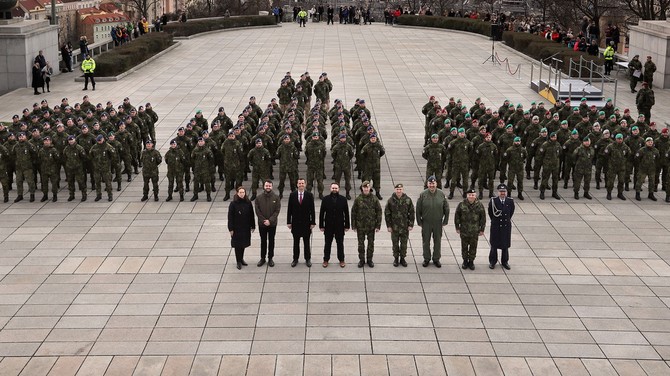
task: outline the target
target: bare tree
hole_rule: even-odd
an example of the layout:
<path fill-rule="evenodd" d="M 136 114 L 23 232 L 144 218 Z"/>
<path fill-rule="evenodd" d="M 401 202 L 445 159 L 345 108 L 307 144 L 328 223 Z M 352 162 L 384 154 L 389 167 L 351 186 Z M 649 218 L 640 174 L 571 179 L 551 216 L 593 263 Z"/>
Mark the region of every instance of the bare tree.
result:
<path fill-rule="evenodd" d="M 670 0 L 624 0 L 624 2 L 630 10 L 632 12 L 642 20 L 666 20 L 666 14 L 670 6 Z"/>
<path fill-rule="evenodd" d="M 577 9 L 598 25 L 600 24 L 600 18 L 612 12 L 620 7 L 620 3 L 616 0 L 572 0 L 571 4 Z M 597 40 L 600 42 L 600 39 Z"/>
<path fill-rule="evenodd" d="M 154 8 L 158 4 L 158 0 L 127 0 L 127 6 L 137 11 L 140 15 L 149 19 L 150 17 L 149 10 Z"/>
<path fill-rule="evenodd" d="M 446 15 L 449 9 L 452 9 L 456 5 L 457 1 L 455 0 L 432 0 L 426 3 L 433 11 L 435 15 L 442 16 Z"/>

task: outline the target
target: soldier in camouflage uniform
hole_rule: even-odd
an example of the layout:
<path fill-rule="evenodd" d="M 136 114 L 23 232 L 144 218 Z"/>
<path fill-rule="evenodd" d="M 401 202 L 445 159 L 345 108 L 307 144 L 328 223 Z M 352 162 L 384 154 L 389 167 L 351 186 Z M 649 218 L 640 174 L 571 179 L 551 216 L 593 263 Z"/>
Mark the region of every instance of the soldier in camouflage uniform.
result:
<path fill-rule="evenodd" d="M 74 135 L 70 135 L 68 138 L 68 146 L 65 147 L 63 153 L 63 164 L 65 168 L 66 180 L 67 180 L 69 193 L 68 201 L 74 200 L 75 184 L 75 179 L 77 182 L 82 195 L 81 202 L 86 201 L 87 197 L 87 191 L 84 168 L 85 162 L 87 158 L 87 154 L 84 148 L 76 143 L 76 139 Z"/>
<path fill-rule="evenodd" d="M 51 138 L 47 136 L 43 140 L 44 143 L 42 148 L 38 152 L 38 159 L 40 164 L 41 174 L 41 185 L 43 196 L 40 202 L 44 202 L 48 200 L 48 191 L 49 183 L 51 183 L 52 193 L 52 201 L 56 203 L 60 177 L 60 166 L 61 156 L 56 148 L 52 146 Z"/>
<path fill-rule="evenodd" d="M 655 141 L 655 146 L 659 151 L 660 158 L 657 165 L 657 170 L 655 179 L 656 183 L 655 191 L 658 191 L 657 187 L 660 182 L 661 184 L 661 189 L 666 190 L 666 194 L 670 194 L 667 188 L 669 175 L 670 164 L 665 156 L 670 150 L 670 131 L 668 128 L 664 128 L 660 133 L 660 135 Z"/>
<path fill-rule="evenodd" d="M 384 210 L 385 222 L 388 230 L 391 234 L 392 245 L 394 261 L 393 264 L 395 268 L 400 264 L 407 268 L 407 263 L 405 259 L 407 254 L 407 245 L 409 233 L 413 228 L 415 219 L 415 210 L 414 205 L 410 197 L 405 194 L 403 184 L 395 184 L 395 193 L 389 197 Z"/>
<path fill-rule="evenodd" d="M 77 137 L 77 144 L 83 147 L 88 155 L 92 146 L 96 144 L 96 137 L 90 133 L 89 127 L 84 124 L 81 128 L 81 133 Z M 85 179 L 90 176 L 91 184 L 91 189 L 95 189 L 94 168 L 92 160 L 88 159 L 84 167 L 86 172 Z"/>
<path fill-rule="evenodd" d="M 565 160 L 563 164 L 563 170 L 562 177 L 563 175 L 564 184 L 563 188 L 566 189 L 568 188 L 568 183 L 571 175 L 575 175 L 573 171 L 575 162 L 574 159 L 574 151 L 582 144 L 579 140 L 579 132 L 575 129 L 573 129 L 570 137 L 562 146 Z"/>
<path fill-rule="evenodd" d="M 17 190 L 17 196 L 14 202 L 18 202 L 23 200 L 23 185 L 24 179 L 27 183 L 30 195 L 30 202 L 34 202 L 35 198 L 35 177 L 33 171 L 33 162 L 37 155 L 37 151 L 33 145 L 27 141 L 26 135 L 23 132 L 19 133 L 18 142 L 13 149 L 13 154 L 15 157 Z"/>
<path fill-rule="evenodd" d="M 230 199 L 230 191 L 242 184 L 244 168 L 241 163 L 244 156 L 243 148 L 240 142 L 236 138 L 235 132 L 231 129 L 228 134 L 228 138 L 222 144 L 221 149 L 224 160 L 225 185 L 226 193 L 223 201 Z"/>
<path fill-rule="evenodd" d="M 184 201 L 184 163 L 186 159 L 182 150 L 178 148 L 176 140 L 170 140 L 170 147 L 164 157 L 167 166 L 168 194 L 166 201 L 172 201 L 172 194 L 176 184 L 176 189 L 179 193 L 180 201 Z"/>
<path fill-rule="evenodd" d="M 112 165 L 112 169 L 114 172 L 114 176 L 113 181 L 117 183 L 117 191 L 121 191 L 122 171 L 121 163 L 122 159 L 121 159 L 124 152 L 123 145 L 117 140 L 114 132 L 109 132 L 107 143 L 113 147 L 115 151 L 115 159 Z"/>
<path fill-rule="evenodd" d="M 283 198 L 283 193 L 285 185 L 285 181 L 288 176 L 291 193 L 297 188 L 296 184 L 298 177 L 298 168 L 299 152 L 288 134 L 285 134 L 282 138 L 282 142 L 277 149 L 275 158 L 279 160 L 279 184 L 278 188 L 279 194 L 279 199 Z"/>
<path fill-rule="evenodd" d="M 331 155 L 333 159 L 334 179 L 335 182 L 339 183 L 344 175 L 346 194 L 347 201 L 351 199 L 350 190 L 351 192 L 351 171 L 352 173 L 351 165 L 351 161 L 354 156 L 354 148 L 348 143 L 347 134 L 341 134 L 338 138 L 339 141 L 331 148 Z"/>
<path fill-rule="evenodd" d="M 192 150 L 190 160 L 192 161 L 194 169 L 194 183 L 193 196 L 190 201 L 193 202 L 198 200 L 198 188 L 200 185 L 204 185 L 204 189 L 206 193 L 208 202 L 211 202 L 211 173 L 210 164 L 214 163 L 214 156 L 210 148 L 205 146 L 205 141 L 201 136 L 197 142 L 197 146 Z"/>
<path fill-rule="evenodd" d="M 114 148 L 105 142 L 104 136 L 100 135 L 96 137 L 97 144 L 92 146 L 88 154 L 89 155 L 89 159 L 93 161 L 93 166 L 94 170 L 96 195 L 95 201 L 101 201 L 101 193 L 102 181 L 104 180 L 106 190 L 108 194 L 108 201 L 113 201 L 111 170 L 112 165 L 116 159 Z"/>
<path fill-rule="evenodd" d="M 361 158 L 365 161 L 363 177 L 364 179 L 372 182 L 375 194 L 378 200 L 382 199 L 380 192 L 381 183 L 380 179 L 381 167 L 380 165 L 381 159 L 385 154 L 385 150 L 378 138 L 376 133 L 372 133 L 370 137 L 368 144 L 361 149 Z"/>
<path fill-rule="evenodd" d="M 120 144 L 122 153 L 117 157 L 123 161 L 124 167 L 122 174 L 125 173 L 127 176 L 127 181 L 130 182 L 132 181 L 132 177 L 133 165 L 131 153 L 133 143 L 135 142 L 134 137 L 131 133 L 127 131 L 125 123 L 119 123 L 117 131 L 114 136 L 115 141 Z M 118 181 L 117 184 L 121 184 Z"/>
<path fill-rule="evenodd" d="M 9 194 L 9 180 L 7 174 L 7 164 L 9 157 L 9 152 L 7 148 L 2 145 L 2 140 L 0 140 L 0 184 L 2 185 L 3 193 L 3 202 L 6 203 L 9 201 L 8 192 Z"/>
<path fill-rule="evenodd" d="M 154 148 L 154 144 L 152 140 L 147 140 L 145 146 L 145 150 L 142 151 L 141 157 L 143 165 L 143 169 L 142 173 L 144 182 L 143 189 L 143 195 L 141 201 L 145 201 L 148 199 L 149 187 L 149 181 L 151 181 L 153 186 L 154 201 L 158 201 L 158 195 L 159 191 L 158 182 L 158 167 L 162 162 L 162 155 Z"/>
<path fill-rule="evenodd" d="M 541 161 L 542 167 L 542 179 L 540 187 L 540 199 L 544 199 L 545 195 L 545 191 L 549 186 L 549 179 L 552 179 L 551 187 L 552 191 L 552 197 L 556 199 L 561 199 L 557 192 L 558 188 L 559 172 L 560 160 L 562 149 L 561 145 L 557 141 L 557 136 L 555 132 L 552 132 L 548 141 L 547 141 L 541 145 L 538 151 L 538 160 Z"/>
<path fill-rule="evenodd" d="M 636 195 L 636 200 L 641 201 L 640 193 L 642 184 L 648 179 L 648 198 L 653 201 L 657 201 L 657 200 L 654 194 L 654 188 L 656 185 L 655 179 L 656 175 L 656 164 L 660 157 L 659 151 L 654 146 L 654 142 L 653 138 L 649 137 L 645 139 L 645 146 L 641 147 L 636 153 L 635 156 L 638 168 L 637 180 L 635 185 Z"/>
<path fill-rule="evenodd" d="M 484 183 L 486 182 L 489 192 L 489 197 L 493 197 L 493 189 L 496 161 L 498 158 L 498 149 L 492 141 L 492 134 L 487 133 L 482 144 L 479 145 L 475 153 L 479 162 L 478 171 L 478 179 L 479 199 L 483 198 Z"/>
<path fill-rule="evenodd" d="M 324 167 L 324 161 L 326 154 L 325 144 L 320 138 L 319 133 L 315 132 L 305 147 L 305 152 L 307 168 L 307 181 L 306 179 L 307 186 L 306 188 L 311 194 L 315 179 L 317 184 L 319 198 L 322 199 L 324 187 L 323 182 L 324 177 L 323 173 Z"/>
<path fill-rule="evenodd" d="M 370 181 L 364 181 L 361 186 L 361 190 L 362 194 L 355 199 L 351 210 L 351 229 L 357 233 L 359 261 L 358 268 L 363 267 L 366 262 L 369 267 L 374 267 L 373 260 L 375 233 L 381 229 L 382 211 L 380 203 L 370 192 Z M 367 238 L 367 251 L 364 243 Z"/>
<path fill-rule="evenodd" d="M 185 157 L 184 166 L 185 192 L 190 192 L 191 170 L 192 166 L 191 157 L 193 149 L 193 144 L 191 138 L 186 135 L 184 127 L 179 127 L 176 138 L 177 144 L 183 153 Z M 198 191 L 194 188 L 194 192 Z"/>
<path fill-rule="evenodd" d="M 582 145 L 572 152 L 572 157 L 571 159 L 574 163 L 574 173 L 573 171 L 574 179 L 573 185 L 574 191 L 574 198 L 579 200 L 579 190 L 583 179 L 584 187 L 584 198 L 589 199 L 593 199 L 589 192 L 592 172 L 593 160 L 595 152 L 593 148 L 590 147 L 591 142 L 589 137 L 585 137 L 582 142 Z"/>
<path fill-rule="evenodd" d="M 435 133 L 430 136 L 430 141 L 423 149 L 422 157 L 427 160 L 426 171 L 426 179 L 432 175 L 436 177 L 437 181 L 437 188 L 440 189 L 442 188 L 441 180 L 443 173 L 447 155 L 447 150 L 445 146 L 439 142 L 439 136 Z"/>
<path fill-rule="evenodd" d="M 630 148 L 624 143 L 624 138 L 623 134 L 617 134 L 614 143 L 609 143 L 605 148 L 603 152 L 603 157 L 606 162 L 608 167 L 605 175 L 606 181 L 607 199 L 612 200 L 611 194 L 613 187 L 615 177 L 617 180 L 617 197 L 622 200 L 626 200 L 625 196 L 623 195 L 627 161 L 631 152 Z"/>
<path fill-rule="evenodd" d="M 513 141 L 513 145 L 511 146 L 503 153 L 502 158 L 507 160 L 509 184 L 511 185 L 516 182 L 516 188 L 518 192 L 518 197 L 520 200 L 524 200 L 523 191 L 524 166 L 527 156 L 527 151 L 521 144 L 521 137 L 515 137 Z"/>
<path fill-rule="evenodd" d="M 453 199 L 455 189 L 458 181 L 462 179 L 462 187 L 468 187 L 468 176 L 470 164 L 470 159 L 473 152 L 471 142 L 465 138 L 465 128 L 458 128 L 458 137 L 454 140 L 450 142 L 447 148 L 451 165 L 451 175 L 450 192 L 448 198 Z M 463 195 L 465 198 L 465 193 Z"/>
<path fill-rule="evenodd" d="M 251 167 L 253 167 L 252 176 L 252 183 L 250 189 L 252 192 L 251 201 L 255 200 L 258 187 L 260 181 L 264 181 L 269 179 L 270 175 L 268 167 L 268 163 L 272 158 L 269 152 L 265 147 L 261 138 L 257 138 L 255 142 L 255 147 L 247 153 L 247 158 Z"/>
<path fill-rule="evenodd" d="M 481 202 L 477 199 L 475 191 L 472 189 L 467 191 L 467 197 L 457 206 L 454 218 L 454 222 L 456 231 L 460 236 L 462 256 L 463 260 L 462 268 L 465 269 L 475 270 L 474 260 L 476 256 L 479 235 L 483 237 L 486 224 L 486 212 Z"/>

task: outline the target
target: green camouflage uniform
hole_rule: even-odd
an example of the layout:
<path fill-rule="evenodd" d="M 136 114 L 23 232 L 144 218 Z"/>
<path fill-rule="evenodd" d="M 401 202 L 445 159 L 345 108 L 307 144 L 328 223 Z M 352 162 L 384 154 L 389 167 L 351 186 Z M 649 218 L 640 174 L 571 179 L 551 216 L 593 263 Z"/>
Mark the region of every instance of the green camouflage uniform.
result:
<path fill-rule="evenodd" d="M 551 190 L 555 193 L 557 193 L 558 187 L 560 159 L 562 148 L 559 142 L 550 140 L 541 145 L 538 151 L 538 158 L 541 162 L 542 166 L 542 178 L 540 188 L 541 192 L 549 188 L 549 178 L 551 177 L 552 180 L 551 185 Z"/>
<path fill-rule="evenodd" d="M 527 157 L 527 149 L 520 145 L 511 145 L 503 154 L 502 158 L 507 159 L 508 171 L 508 176 L 509 180 L 508 183 L 510 186 L 515 184 L 519 194 L 523 193 L 524 167 Z"/>
<path fill-rule="evenodd" d="M 346 194 L 350 193 L 352 181 L 351 176 L 352 169 L 351 168 L 351 161 L 354 156 L 354 149 L 348 142 L 344 141 L 345 142 L 337 142 L 331 150 L 331 155 L 333 159 L 334 181 L 339 183 L 344 175 Z"/>
<path fill-rule="evenodd" d="M 466 198 L 461 202 L 457 206 L 454 218 L 455 229 L 459 232 L 461 242 L 462 260 L 474 261 L 476 257 L 479 234 L 484 231 L 486 224 L 486 213 L 483 204 L 477 199 L 471 203 Z"/>
<path fill-rule="evenodd" d="M 606 187 L 608 194 L 612 191 L 615 178 L 617 178 L 617 186 L 618 194 L 622 196 L 623 192 L 626 172 L 626 164 L 631 152 L 630 148 L 624 143 L 610 142 L 603 151 L 603 158 L 608 162 L 608 167 L 605 174 L 606 180 Z"/>
<path fill-rule="evenodd" d="M 655 147 L 649 147 L 645 145 L 636 152 L 635 157 L 637 161 L 638 167 L 637 181 L 635 185 L 635 189 L 638 194 L 641 190 L 641 186 L 647 178 L 649 179 L 648 188 L 649 195 L 653 194 L 656 184 L 655 180 L 656 174 L 656 164 L 660 157 L 659 152 Z"/>
<path fill-rule="evenodd" d="M 171 198 L 176 184 L 176 188 L 181 198 L 183 198 L 184 192 L 184 165 L 186 158 L 181 149 L 177 147 L 178 148 L 170 148 L 166 153 L 164 157 L 167 167 L 168 191 L 168 198 Z"/>
<path fill-rule="evenodd" d="M 309 141 L 305 148 L 305 152 L 307 168 L 307 172 L 306 187 L 307 191 L 311 192 L 315 179 L 316 181 L 320 198 L 323 194 L 324 187 L 323 182 L 324 177 L 323 173 L 324 167 L 324 161 L 326 154 L 326 150 L 324 142 L 320 140 L 313 140 Z"/>
<path fill-rule="evenodd" d="M 13 155 L 15 156 L 17 192 L 18 196 L 23 196 L 24 189 L 23 185 L 24 179 L 27 183 L 30 195 L 34 195 L 36 187 L 33 169 L 33 162 L 37 155 L 37 151 L 33 145 L 27 141 L 19 141 L 14 147 L 14 151 Z"/>
<path fill-rule="evenodd" d="M 493 187 L 494 181 L 496 160 L 498 156 L 498 149 L 493 142 L 484 142 L 479 146 L 475 152 L 479 162 L 478 173 L 478 187 L 480 196 L 483 196 L 483 185 L 486 180 L 490 196 L 493 196 Z"/>
<path fill-rule="evenodd" d="M 87 154 L 85 150 L 82 146 L 75 143 L 76 144 L 65 146 L 63 153 L 63 162 L 65 169 L 66 178 L 68 185 L 70 199 L 74 199 L 75 185 L 75 179 L 78 184 L 79 188 L 82 193 L 82 200 L 84 200 L 87 192 L 84 168 L 84 165 L 87 158 Z"/>
<path fill-rule="evenodd" d="M 221 149 L 224 160 L 224 169 L 226 189 L 227 193 L 236 188 L 236 185 L 241 185 L 243 180 L 244 168 L 241 163 L 244 156 L 242 145 L 238 140 L 229 138 L 222 143 Z"/>
<path fill-rule="evenodd" d="M 191 160 L 194 170 L 194 195 L 193 197 L 197 199 L 199 186 L 203 185 L 208 198 L 210 197 L 212 189 L 211 172 L 210 164 L 214 163 L 214 157 L 211 149 L 205 146 L 201 146 L 197 145 L 191 153 Z"/>
<path fill-rule="evenodd" d="M 442 184 L 441 183 L 447 156 L 447 150 L 445 146 L 436 141 L 438 139 L 434 139 L 428 143 L 423 150 L 422 157 L 427 160 L 426 171 L 426 181 L 431 175 L 436 178 L 438 190 L 442 188 Z"/>
<path fill-rule="evenodd" d="M 107 193 L 108 193 L 108 198 L 111 202 L 112 196 L 112 189 L 111 168 L 116 158 L 114 148 L 106 142 L 92 146 L 89 152 L 89 159 L 93 162 L 95 186 L 96 190 L 96 200 L 100 200 L 102 189 L 102 181 L 104 180 Z"/>
<path fill-rule="evenodd" d="M 574 177 L 573 188 L 576 195 L 579 191 L 583 179 L 584 187 L 584 195 L 588 194 L 590 189 L 590 184 L 592 172 L 593 160 L 595 152 L 590 146 L 588 147 L 582 145 L 572 152 L 572 159 L 574 162 L 574 171 L 573 173 Z"/>
<path fill-rule="evenodd" d="M 283 193 L 285 185 L 285 181 L 288 175 L 290 189 L 293 191 L 298 187 L 296 185 L 298 177 L 298 162 L 300 154 L 294 143 L 289 141 L 290 142 L 282 142 L 277 149 L 276 154 L 276 159 L 279 159 L 279 181 L 278 190 L 281 197 Z"/>
<path fill-rule="evenodd" d="M 374 252 L 374 248 L 375 232 L 379 230 L 381 226 L 382 213 L 382 209 L 378 199 L 370 193 L 357 196 L 351 208 L 351 229 L 357 232 L 359 260 L 368 262 L 372 260 Z M 365 241 L 367 237 L 367 252 L 365 246 Z"/>
<path fill-rule="evenodd" d="M 387 200 L 384 212 L 386 225 L 391 231 L 391 235 L 393 254 L 394 258 L 400 257 L 405 258 L 407 254 L 407 245 L 409 233 L 409 229 L 414 226 L 415 218 L 415 210 L 414 205 L 410 197 L 403 193 L 399 199 L 395 193 Z"/>
<path fill-rule="evenodd" d="M 378 138 L 376 142 L 368 142 L 361 150 L 361 158 L 365 161 L 363 169 L 363 180 L 367 180 L 371 182 L 377 195 L 379 194 L 381 185 L 380 177 L 381 169 L 381 159 L 385 154 L 385 150 Z"/>
<path fill-rule="evenodd" d="M 158 182 L 158 167 L 162 162 L 162 157 L 159 151 L 152 149 L 150 150 L 146 149 L 141 152 L 141 158 L 143 165 L 142 175 L 144 183 L 143 186 L 143 196 L 146 197 L 149 191 L 149 183 L 151 180 L 154 196 L 157 200 L 159 191 Z"/>
<path fill-rule="evenodd" d="M 465 138 L 457 138 L 450 142 L 447 149 L 449 154 L 449 158 L 451 163 L 451 178 L 450 191 L 449 195 L 453 196 L 457 181 L 462 181 L 462 185 L 464 188 L 468 187 L 468 176 L 471 156 L 473 151 L 471 142 Z"/>
<path fill-rule="evenodd" d="M 48 186 L 51 182 L 52 193 L 55 197 L 57 194 L 60 181 L 60 165 L 61 157 L 57 149 L 52 146 L 44 147 L 38 151 L 38 159 L 40 163 L 41 179 L 41 184 L 42 192 L 45 197 L 48 195 Z"/>

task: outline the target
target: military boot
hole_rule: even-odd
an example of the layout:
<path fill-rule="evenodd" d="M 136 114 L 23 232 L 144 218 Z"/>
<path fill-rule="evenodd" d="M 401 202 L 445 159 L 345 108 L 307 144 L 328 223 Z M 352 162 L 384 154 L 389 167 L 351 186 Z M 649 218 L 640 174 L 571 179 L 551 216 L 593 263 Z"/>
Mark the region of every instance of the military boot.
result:
<path fill-rule="evenodd" d="M 3 201 L 5 203 L 7 203 L 9 201 L 8 192 L 4 192 Z"/>
<path fill-rule="evenodd" d="M 212 200 L 211 195 L 212 194 L 208 193 L 206 195 L 206 200 L 209 202 L 213 201 Z"/>
<path fill-rule="evenodd" d="M 154 192 L 154 201 L 159 201 L 158 192 Z"/>
<path fill-rule="evenodd" d="M 36 194 L 32 193 L 31 192 L 29 202 L 34 202 L 35 200 L 35 195 Z"/>
<path fill-rule="evenodd" d="M 576 190 L 574 193 L 574 199 L 579 200 L 579 194 Z"/>
<path fill-rule="evenodd" d="M 19 202 L 23 200 L 23 196 L 21 195 L 19 195 L 15 198 L 14 203 L 15 203 Z"/>
<path fill-rule="evenodd" d="M 666 196 L 665 201 L 666 203 L 670 203 L 670 192 L 669 192 L 665 194 L 667 195 Z M 7 196 L 5 196 L 5 202 L 7 202 L 6 199 Z"/>
<path fill-rule="evenodd" d="M 254 192 L 251 197 L 250 200 L 253 201 L 256 199 L 256 193 Z"/>
<path fill-rule="evenodd" d="M 97 194 L 95 200 L 93 200 L 97 202 L 101 200 L 101 194 Z"/>
<path fill-rule="evenodd" d="M 400 259 L 400 263 L 403 267 L 407 267 L 407 263 L 404 257 L 401 257 Z"/>
<path fill-rule="evenodd" d="M 216 189 L 214 181 L 213 181 L 211 185 L 211 192 L 216 192 Z"/>
<path fill-rule="evenodd" d="M 351 200 L 350 190 L 347 190 L 346 193 L 346 198 L 347 200 Z"/>
<path fill-rule="evenodd" d="M 203 184 L 199 184 L 197 189 L 199 193 L 200 192 L 202 192 L 206 189 L 204 189 L 204 185 Z M 195 188 L 194 189 L 195 191 Z"/>
<path fill-rule="evenodd" d="M 182 202 L 184 201 L 184 194 L 182 193 L 179 194 L 180 198 L 179 201 Z"/>
<path fill-rule="evenodd" d="M 83 191 L 82 193 L 81 202 L 83 202 L 87 200 L 87 192 Z"/>
<path fill-rule="evenodd" d="M 537 191 L 538 187 L 538 182 L 536 179 L 534 182 L 533 189 L 536 189 Z"/>
<path fill-rule="evenodd" d="M 654 194 L 653 192 L 650 192 L 648 196 L 649 199 L 653 201 L 657 201 L 657 199 Z"/>
<path fill-rule="evenodd" d="M 113 201 L 113 195 L 112 193 L 108 193 L 108 200 L 109 202 Z"/>
<path fill-rule="evenodd" d="M 224 176 L 221 172 L 219 175 L 219 179 L 220 181 L 224 181 Z"/>
<path fill-rule="evenodd" d="M 382 200 L 382 197 L 379 191 L 377 190 L 375 194 L 377 199 L 380 200 Z"/>
<path fill-rule="evenodd" d="M 619 190 L 617 195 L 617 199 L 618 198 L 625 201 L 626 199 L 626 197 L 622 194 L 624 193 L 620 190 Z"/>
<path fill-rule="evenodd" d="M 600 188 L 600 180 L 596 180 L 596 189 L 599 190 Z"/>
<path fill-rule="evenodd" d="M 481 200 L 483 199 L 483 190 L 480 190 L 478 195 L 478 199 Z"/>
<path fill-rule="evenodd" d="M 637 201 L 641 201 L 641 196 L 639 191 L 637 192 L 636 193 L 635 198 Z"/>
<path fill-rule="evenodd" d="M 132 177 L 130 171 L 127 175 L 127 181 L 130 182 L 132 181 Z"/>
<path fill-rule="evenodd" d="M 585 192 L 583 196 L 587 199 L 590 200 L 592 199 L 592 197 L 589 192 Z"/>
<path fill-rule="evenodd" d="M 552 190 L 552 197 L 556 199 L 560 200 L 561 198 L 558 194 L 556 190 Z"/>
<path fill-rule="evenodd" d="M 138 166 L 134 166 L 134 174 L 137 174 L 135 175 L 139 174 Z"/>
<path fill-rule="evenodd" d="M 518 193 L 518 196 L 517 196 L 520 200 L 524 200 L 525 199 L 522 192 L 520 190 Z"/>
<path fill-rule="evenodd" d="M 612 200 L 612 197 L 611 190 L 609 190 L 607 191 L 607 195 L 606 199 L 608 200 Z"/>
<path fill-rule="evenodd" d="M 58 198 L 57 200 L 57 193 L 53 193 L 52 198 L 52 202 L 57 202 Z"/>
<path fill-rule="evenodd" d="M 148 194 L 144 194 L 141 199 L 142 203 L 143 202 L 148 200 Z"/>
<path fill-rule="evenodd" d="M 568 189 L 568 183 L 567 179 L 566 179 L 563 186 L 563 189 Z"/>
<path fill-rule="evenodd" d="M 224 201 L 226 201 L 230 199 L 230 193 L 227 191 L 223 200 Z"/>
<path fill-rule="evenodd" d="M 117 180 L 117 191 L 121 191 L 121 183 L 120 178 L 118 182 Z"/>
<path fill-rule="evenodd" d="M 453 199 L 454 195 L 454 194 L 453 190 L 450 190 L 450 192 L 448 196 L 448 199 Z"/>
<path fill-rule="evenodd" d="M 462 268 L 463 269 L 467 269 L 469 266 L 469 260 L 465 259 L 463 259 Z"/>
<path fill-rule="evenodd" d="M 185 191 L 185 192 L 189 192 L 190 190 L 190 182 L 186 182 Z"/>
<path fill-rule="evenodd" d="M 168 195 L 167 199 L 166 197 L 166 202 L 168 202 L 172 200 L 173 199 L 172 197 L 172 193 L 171 191 Z"/>
<path fill-rule="evenodd" d="M 48 200 L 48 195 L 45 194 L 40 201 L 40 202 L 44 202 Z"/>
<path fill-rule="evenodd" d="M 190 201 L 193 202 L 197 200 L 198 200 L 198 195 L 199 194 L 195 193 L 194 194 Z"/>
<path fill-rule="evenodd" d="M 543 200 L 545 199 L 545 190 L 543 189 L 541 190 L 540 191 L 540 199 Z"/>
<path fill-rule="evenodd" d="M 398 267 L 399 263 L 399 259 L 398 257 L 394 257 L 393 267 L 394 265 L 394 267 Z"/>
<path fill-rule="evenodd" d="M 629 191 L 629 184 L 627 181 L 625 184 L 624 190 L 627 192 Z"/>

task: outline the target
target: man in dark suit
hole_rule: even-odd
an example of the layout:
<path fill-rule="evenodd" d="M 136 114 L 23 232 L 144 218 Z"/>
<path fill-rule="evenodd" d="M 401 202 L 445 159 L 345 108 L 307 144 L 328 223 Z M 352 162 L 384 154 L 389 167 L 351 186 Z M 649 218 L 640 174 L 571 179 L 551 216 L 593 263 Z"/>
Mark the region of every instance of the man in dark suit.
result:
<path fill-rule="evenodd" d="M 297 190 L 291 193 L 289 197 L 287 212 L 287 224 L 293 236 L 293 260 L 290 266 L 295 267 L 298 263 L 300 252 L 299 244 L 301 237 L 303 240 L 304 256 L 307 267 L 311 267 L 310 237 L 312 230 L 316 224 L 315 217 L 314 196 L 309 192 L 305 191 L 306 181 L 302 178 L 297 179 Z"/>
<path fill-rule="evenodd" d="M 323 268 L 327 267 L 329 262 L 333 238 L 335 238 L 337 246 L 337 255 L 340 267 L 345 267 L 344 242 L 344 235 L 350 228 L 350 220 L 348 203 L 345 197 L 339 194 L 339 183 L 331 183 L 331 194 L 323 198 L 321 203 L 319 223 L 319 228 L 325 235 L 324 255 Z"/>
<path fill-rule="evenodd" d="M 511 244 L 512 219 L 515 209 L 515 205 L 512 198 L 507 197 L 507 188 L 505 184 L 501 184 L 497 186 L 498 193 L 498 197 L 492 198 L 489 202 L 488 209 L 488 213 L 490 220 L 490 235 L 489 239 L 491 246 L 489 257 L 489 268 L 494 269 L 495 265 L 498 261 L 498 255 L 497 250 L 501 248 L 501 266 L 507 270 L 511 270 L 508 263 L 509 255 L 508 251 Z"/>

